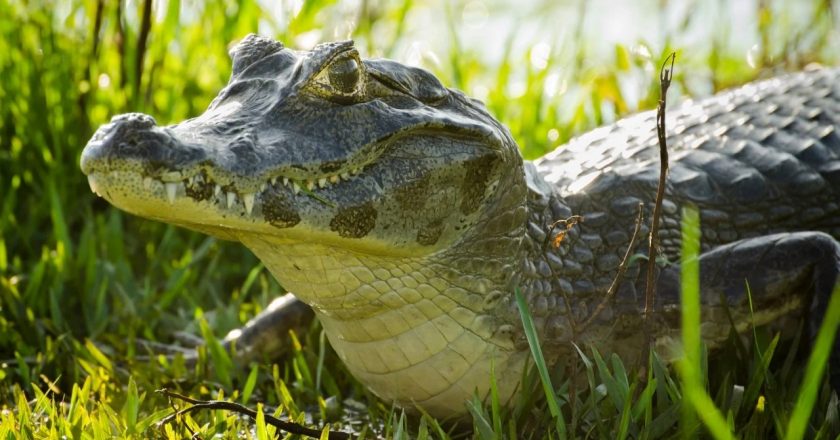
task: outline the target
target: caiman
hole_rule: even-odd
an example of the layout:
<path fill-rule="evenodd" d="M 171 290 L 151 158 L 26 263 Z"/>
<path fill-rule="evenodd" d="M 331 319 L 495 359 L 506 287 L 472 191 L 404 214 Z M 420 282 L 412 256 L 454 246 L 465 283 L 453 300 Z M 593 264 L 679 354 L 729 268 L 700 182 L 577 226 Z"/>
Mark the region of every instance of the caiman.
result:
<path fill-rule="evenodd" d="M 577 355 L 572 343 L 637 361 L 646 341 L 643 326 L 646 259 L 632 257 L 613 297 L 597 312 L 631 242 L 640 202 L 650 218 L 660 170 L 655 113 L 642 113 L 579 137 L 534 162 L 524 161 L 510 132 L 479 101 L 444 86 L 428 71 L 383 59 L 362 59 L 351 41 L 320 44 L 310 51 L 294 51 L 271 39 L 250 35 L 232 49 L 232 77 L 202 115 L 171 126 L 159 127 L 151 116 L 135 113 L 116 116 L 93 135 L 80 158 L 92 190 L 126 212 L 240 242 L 253 251 L 283 287 L 313 309 L 335 351 L 356 378 L 384 400 L 440 416 L 463 415 L 467 398 L 488 396 L 493 368 L 503 402 L 514 396 L 530 354 L 514 294 L 518 288 L 528 304 L 548 362 L 557 366 Z M 680 106 L 667 112 L 667 138 L 671 159 L 662 213 L 660 257 L 656 264 L 656 294 L 650 327 L 658 352 L 679 336 L 681 219 L 684 206 L 695 205 L 701 219 L 700 279 L 703 339 L 709 347 L 719 346 L 734 328 L 740 332 L 769 323 L 787 333 L 802 328 L 813 338 L 823 317 L 840 269 L 840 69 L 814 69 L 754 83 Z M 279 340 L 285 335 L 274 331 L 270 311 L 260 318 L 271 325 L 246 325 L 239 338 L 263 329 L 262 341 Z M 840 383 L 840 345 L 835 345 L 829 368 L 835 387 Z M 631 254 L 646 254 L 647 240 L 637 240 Z M 582 218 L 579 222 L 551 228 L 559 219 Z"/>

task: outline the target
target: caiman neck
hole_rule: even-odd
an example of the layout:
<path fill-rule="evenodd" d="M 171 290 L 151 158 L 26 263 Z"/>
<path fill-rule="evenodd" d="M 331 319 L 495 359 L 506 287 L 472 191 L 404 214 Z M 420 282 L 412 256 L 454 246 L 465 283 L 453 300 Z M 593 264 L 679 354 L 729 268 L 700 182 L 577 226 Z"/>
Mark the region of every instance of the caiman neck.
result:
<path fill-rule="evenodd" d="M 506 191 L 499 192 L 496 200 L 487 200 L 488 209 L 477 223 L 454 246 L 434 253 L 413 257 L 371 255 L 347 249 L 268 236 L 244 234 L 238 238 L 255 253 L 285 288 L 313 307 L 336 351 L 354 375 L 382 398 L 409 407 L 420 405 L 431 414 L 444 417 L 465 412 L 464 402 L 476 392 L 483 398 L 489 391 L 491 365 L 497 371 L 505 371 L 505 377 L 497 377 L 501 399 L 513 396 L 527 354 L 516 341 L 521 335 L 512 297 L 512 282 L 517 276 L 522 259 L 521 246 L 525 238 L 528 214 L 527 189 L 522 173 L 516 173 Z"/>
<path fill-rule="evenodd" d="M 507 401 L 513 394 L 521 371 L 525 358 L 515 345 L 516 330 L 507 317 L 508 292 L 497 288 L 498 277 L 485 276 L 486 271 L 472 272 L 480 262 L 479 257 L 465 254 L 449 265 L 437 255 L 417 258 L 382 258 L 314 244 L 298 243 L 279 243 L 253 237 L 243 239 L 287 289 L 312 306 L 319 318 L 334 349 L 353 375 L 380 397 L 408 408 L 417 405 L 438 418 L 464 413 L 464 403 L 477 391 L 481 397 L 487 396 L 491 367 L 506 374 L 498 379 L 500 397 Z M 499 273 L 513 273 L 512 264 L 500 262 L 491 266 L 499 268 Z"/>
<path fill-rule="evenodd" d="M 587 256 L 591 259 L 592 255 L 588 248 L 588 242 L 581 237 L 579 227 L 565 228 L 564 220 L 570 219 L 577 214 L 554 188 L 547 183 L 531 162 L 525 162 L 524 169 L 527 194 L 528 217 L 525 223 L 518 254 L 518 265 L 510 282 L 511 290 L 518 289 L 527 303 L 542 345 L 551 348 L 544 352 L 551 364 L 567 351 L 573 338 L 571 320 L 578 321 L 586 318 L 587 307 L 579 304 L 577 294 L 583 295 L 584 290 L 596 291 L 597 287 L 585 276 Z M 519 310 L 512 299 L 508 311 L 513 319 L 519 320 Z M 516 339 L 517 345 L 527 347 L 524 335 L 519 334 Z M 573 307 L 567 307 L 567 300 L 574 296 L 575 300 Z M 560 241 L 555 240 L 561 232 L 565 237 Z"/>

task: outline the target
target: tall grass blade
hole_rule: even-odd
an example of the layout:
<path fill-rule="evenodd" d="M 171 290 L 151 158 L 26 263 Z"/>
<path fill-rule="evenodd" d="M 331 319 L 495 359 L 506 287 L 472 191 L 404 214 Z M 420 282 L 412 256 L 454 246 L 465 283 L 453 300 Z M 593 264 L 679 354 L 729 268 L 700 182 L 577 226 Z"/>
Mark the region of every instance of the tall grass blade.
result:
<path fill-rule="evenodd" d="M 701 353 L 700 288 L 699 281 L 700 225 L 699 210 L 694 206 L 685 206 L 682 211 L 682 249 L 681 272 L 682 338 L 684 357 L 679 362 L 683 388 L 687 402 L 716 439 L 735 439 L 726 420 L 704 388 Z"/>
<path fill-rule="evenodd" d="M 472 417 L 474 430 L 474 435 L 477 434 L 477 437 L 482 440 L 495 440 L 497 437 L 485 411 L 483 410 L 481 401 L 476 394 L 472 399 L 467 402 L 467 407 Z"/>
<path fill-rule="evenodd" d="M 539 341 L 529 308 L 518 288 L 514 288 L 515 298 L 518 306 L 526 337 L 533 357 L 540 376 L 550 412 L 555 421 L 556 430 L 560 438 L 567 438 L 565 422 L 558 399 L 554 391 Z"/>
<path fill-rule="evenodd" d="M 491 358 L 490 373 L 490 389 L 491 411 L 494 432 L 498 433 L 502 433 L 502 425 L 501 404 L 498 389 L 495 367 L 495 360 Z"/>
<path fill-rule="evenodd" d="M 219 381 L 229 389 L 232 385 L 233 361 L 228 353 L 213 333 L 202 311 L 200 309 L 195 312 L 195 317 L 199 322 L 201 333 L 209 352 L 215 374 Z"/>
<path fill-rule="evenodd" d="M 805 375 L 788 427 L 784 440 L 793 440 L 803 438 L 808 425 L 822 381 L 823 375 L 832 351 L 835 347 L 834 342 L 840 320 L 840 282 L 834 289 L 821 325 L 805 370 Z"/>
<path fill-rule="evenodd" d="M 125 402 L 122 413 L 126 427 L 126 434 L 132 435 L 136 433 L 139 410 L 141 398 L 138 392 L 137 386 L 133 378 L 129 377 L 128 387 Z"/>
<path fill-rule="evenodd" d="M 241 400 L 242 404 L 246 404 L 249 400 L 255 388 L 257 381 L 259 370 L 258 365 L 253 365 L 244 385 L 242 389 L 241 396 Z"/>

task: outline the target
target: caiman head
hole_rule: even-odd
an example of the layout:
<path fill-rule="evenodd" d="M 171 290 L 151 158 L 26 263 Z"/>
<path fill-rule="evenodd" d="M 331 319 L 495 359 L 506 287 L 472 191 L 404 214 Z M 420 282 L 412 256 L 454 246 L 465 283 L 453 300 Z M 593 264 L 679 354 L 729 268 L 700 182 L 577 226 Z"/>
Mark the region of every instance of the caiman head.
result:
<path fill-rule="evenodd" d="M 505 302 L 525 219 L 526 194 L 521 157 L 507 130 L 487 113 L 482 103 L 444 86 L 429 72 L 386 60 L 362 60 L 351 41 L 322 44 L 309 51 L 293 51 L 272 40 L 250 35 L 232 49 L 233 76 L 202 116 L 166 127 L 158 126 L 152 117 L 137 113 L 117 116 L 95 133 L 82 154 L 81 165 L 93 191 L 127 212 L 244 243 L 258 255 L 283 286 L 314 307 L 337 351 L 354 373 L 381 396 L 405 405 L 416 404 L 438 414 L 464 410 L 462 399 L 487 388 L 490 354 L 512 350 L 495 309 Z M 479 366 L 483 377 L 473 380 Z M 496 359 L 497 372 L 505 359 Z"/>

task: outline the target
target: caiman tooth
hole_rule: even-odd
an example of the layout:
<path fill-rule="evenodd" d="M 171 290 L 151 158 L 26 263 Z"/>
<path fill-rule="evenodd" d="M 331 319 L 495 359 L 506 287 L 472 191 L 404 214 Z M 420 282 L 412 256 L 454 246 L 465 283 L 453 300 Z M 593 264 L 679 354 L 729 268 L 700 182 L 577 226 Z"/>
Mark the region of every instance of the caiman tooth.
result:
<path fill-rule="evenodd" d="M 282 182 L 283 180 L 283 185 L 285 186 L 289 186 L 289 179 L 287 177 L 283 177 Z"/>
<path fill-rule="evenodd" d="M 218 196 L 221 192 L 221 186 L 217 184 L 214 188 L 214 196 Z"/>
<path fill-rule="evenodd" d="M 277 177 L 272 177 L 270 180 L 271 185 L 276 185 L 277 181 Z"/>
<path fill-rule="evenodd" d="M 300 187 L 297 182 L 292 182 L 293 189 L 295 194 L 298 194 L 301 188 Z"/>
<path fill-rule="evenodd" d="M 267 184 L 266 183 L 262 183 L 260 187 L 260 192 L 262 192 L 266 190 L 267 186 Z"/>
<path fill-rule="evenodd" d="M 228 209 L 232 208 L 233 205 L 236 199 L 236 197 L 235 193 L 231 192 L 227 192 L 226 195 L 226 199 L 227 207 Z"/>
<path fill-rule="evenodd" d="M 95 177 L 92 175 L 88 175 L 87 177 L 89 185 L 90 188 L 93 193 L 101 197 L 98 191 L 98 184 Z"/>
<path fill-rule="evenodd" d="M 165 187 L 167 198 L 170 204 L 174 204 L 176 198 L 177 192 L 177 185 L 179 184 L 172 182 L 167 182 L 166 184 L 165 182 Z"/>
<path fill-rule="evenodd" d="M 311 191 L 314 187 L 314 181 L 310 180 L 307 180 L 305 185 L 306 185 L 307 190 Z"/>
<path fill-rule="evenodd" d="M 251 215 L 254 206 L 255 196 L 253 193 L 243 194 L 242 197 L 246 211 L 248 215 Z"/>
<path fill-rule="evenodd" d="M 152 182 L 152 178 L 150 177 L 144 177 L 143 182 L 143 186 L 145 190 L 150 190 L 151 188 Z"/>
<path fill-rule="evenodd" d="M 332 183 L 337 183 L 339 180 L 339 176 L 337 175 L 333 175 L 329 177 L 329 181 Z"/>
<path fill-rule="evenodd" d="M 324 188 L 325 187 L 327 183 L 327 179 L 323 177 L 318 179 L 318 185 L 320 188 Z"/>
<path fill-rule="evenodd" d="M 350 178 L 350 174 L 349 173 L 345 171 L 346 172 L 342 172 L 340 175 L 341 178 L 346 180 Z"/>

